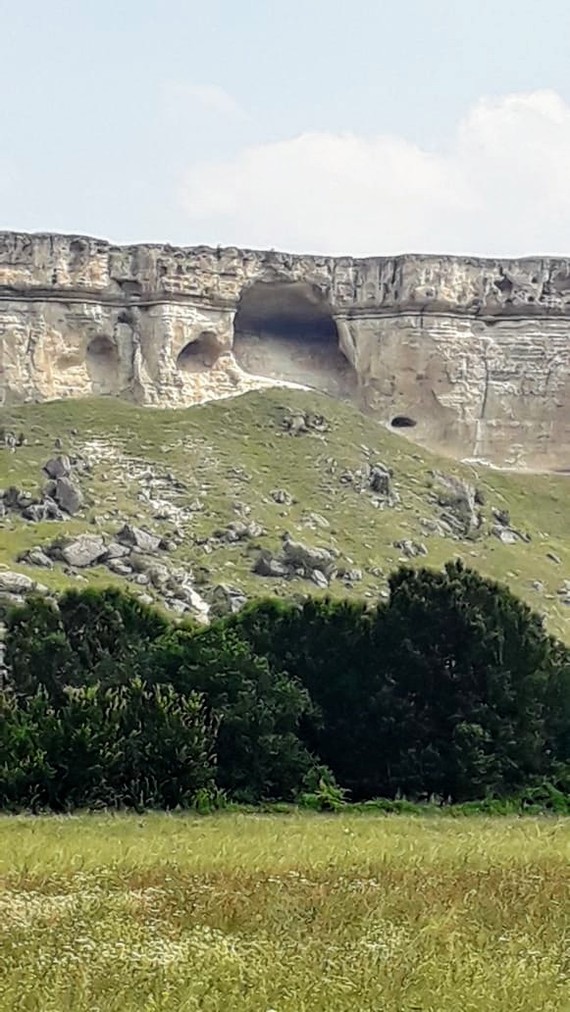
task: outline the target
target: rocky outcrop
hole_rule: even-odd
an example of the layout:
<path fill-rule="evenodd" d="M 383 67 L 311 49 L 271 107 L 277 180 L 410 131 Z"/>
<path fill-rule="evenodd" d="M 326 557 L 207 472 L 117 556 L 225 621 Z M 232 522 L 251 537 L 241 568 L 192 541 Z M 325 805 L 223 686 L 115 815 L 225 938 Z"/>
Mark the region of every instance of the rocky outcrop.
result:
<path fill-rule="evenodd" d="M 507 465 L 559 469 L 570 469 L 570 260 L 534 259 L 507 261 L 421 256 L 355 259 L 302 256 L 245 250 L 151 246 L 119 247 L 84 237 L 0 233 L 0 403 L 102 394 L 121 396 L 149 405 L 182 406 L 231 395 L 273 382 L 298 383 L 351 399 L 380 420 L 432 448 Z"/>

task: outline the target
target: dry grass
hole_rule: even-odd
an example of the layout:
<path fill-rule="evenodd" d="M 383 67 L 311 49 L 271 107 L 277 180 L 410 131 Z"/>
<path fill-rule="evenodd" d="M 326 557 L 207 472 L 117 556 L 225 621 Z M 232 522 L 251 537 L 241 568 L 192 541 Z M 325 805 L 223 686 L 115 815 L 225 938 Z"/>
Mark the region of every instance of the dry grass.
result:
<path fill-rule="evenodd" d="M 346 1010 L 394 1012 L 508 1012 L 570 1009 L 570 822 L 553 819 L 423 818 L 346 814 L 339 816 L 226 814 L 207 818 L 183 816 L 87 816 L 56 818 L 3 817 L 0 821 L 0 1009 L 88 1012 L 118 1010 L 230 1010 L 234 1012 L 338 1012 Z"/>

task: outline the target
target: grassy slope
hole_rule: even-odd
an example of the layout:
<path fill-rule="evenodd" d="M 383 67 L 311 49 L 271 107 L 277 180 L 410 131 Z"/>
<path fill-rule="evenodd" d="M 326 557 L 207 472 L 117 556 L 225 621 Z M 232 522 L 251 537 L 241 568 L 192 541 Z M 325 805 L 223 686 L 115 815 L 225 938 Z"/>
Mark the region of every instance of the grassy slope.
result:
<path fill-rule="evenodd" d="M 331 816 L 292 815 L 142 816 L 8 817 L 0 818 L 0 1010 L 40 1009 L 44 1012 L 172 1012 L 183 1009 L 242 1012 L 380 1012 L 557 1012 L 570 1006 L 569 959 L 567 949 L 570 827 L 567 820 L 542 819 L 380 817 L 347 813 Z"/>
<path fill-rule="evenodd" d="M 0 486 L 14 484 L 34 490 L 41 480 L 40 466 L 53 452 L 54 438 L 59 435 L 67 452 L 82 452 L 97 440 L 99 459 L 90 475 L 82 480 L 87 506 L 83 516 L 64 525 L 67 532 L 113 530 L 126 518 L 167 533 L 173 523 L 152 521 L 152 511 L 137 498 L 138 484 L 131 461 L 169 471 L 186 484 L 175 500 L 181 504 L 200 498 L 207 508 L 182 524 L 186 539 L 174 557 L 195 567 L 208 567 L 207 582 L 221 581 L 242 586 L 249 594 L 315 592 L 313 584 L 297 580 L 290 583 L 257 577 L 251 573 L 252 555 L 241 545 L 223 547 L 208 555 L 194 541 L 195 535 L 208 535 L 239 515 L 233 505 L 238 502 L 251 507 L 250 519 L 258 520 L 267 532 L 255 543 L 277 549 L 283 531 L 314 545 L 334 545 L 366 575 L 351 593 L 376 595 L 383 580 L 365 570 L 378 566 L 386 576 L 401 558 L 392 542 L 405 537 L 426 544 L 430 554 L 419 562 L 436 567 L 457 554 L 484 574 L 505 581 L 532 605 L 547 614 L 551 630 L 570 640 L 570 611 L 555 595 L 563 580 L 570 577 L 570 511 L 566 508 L 570 477 L 506 473 L 447 462 L 389 432 L 350 407 L 313 392 L 270 390 L 180 411 L 142 409 L 114 400 L 67 401 L 5 409 L 2 414 L 5 426 L 25 433 L 29 444 L 13 453 L 0 450 Z M 461 542 L 424 533 L 419 518 L 437 517 L 438 509 L 430 502 L 431 468 L 465 476 L 485 492 L 487 518 L 492 506 L 510 509 L 512 525 L 531 534 L 530 544 L 505 545 L 488 535 L 474 542 Z M 382 461 L 392 467 L 401 505 L 382 511 L 373 508 L 369 497 L 337 481 L 344 466 L 354 470 L 368 459 Z M 25 566 L 14 567 L 15 557 L 23 548 L 48 541 L 62 531 L 63 524 L 28 524 L 13 519 L 0 525 L 0 563 L 31 573 Z M 322 413 L 331 423 L 329 432 L 292 437 L 282 431 L 282 420 L 287 408 L 301 408 Z M 59 571 L 33 573 L 49 586 L 59 587 L 74 580 Z M 268 493 L 279 486 L 288 490 L 298 502 L 289 507 L 276 504 Z M 303 521 L 309 511 L 328 518 L 330 528 L 310 530 Z M 92 569 L 87 574 L 92 581 L 108 583 L 114 579 L 105 569 Z M 337 475 L 330 475 L 327 462 L 332 457 L 338 462 Z M 544 594 L 532 588 L 535 580 L 544 582 Z M 560 557 L 559 565 L 546 558 L 549 550 Z M 332 586 L 333 593 L 346 593 L 338 581 Z"/>

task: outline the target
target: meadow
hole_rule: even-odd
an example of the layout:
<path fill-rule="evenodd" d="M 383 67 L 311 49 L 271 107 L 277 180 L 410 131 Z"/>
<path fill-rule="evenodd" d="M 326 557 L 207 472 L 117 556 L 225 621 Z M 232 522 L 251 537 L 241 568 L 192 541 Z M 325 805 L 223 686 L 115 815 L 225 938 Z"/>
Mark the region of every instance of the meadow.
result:
<path fill-rule="evenodd" d="M 129 1012 L 133 1010 L 230 1010 L 234 1012 L 484 1012 L 551 1012 L 570 1009 L 570 820 L 555 817 L 389 816 L 348 811 L 330 815 L 293 811 L 281 814 L 147 815 L 5 816 L 0 818 L 0 1009 L 46 1012 Z"/>

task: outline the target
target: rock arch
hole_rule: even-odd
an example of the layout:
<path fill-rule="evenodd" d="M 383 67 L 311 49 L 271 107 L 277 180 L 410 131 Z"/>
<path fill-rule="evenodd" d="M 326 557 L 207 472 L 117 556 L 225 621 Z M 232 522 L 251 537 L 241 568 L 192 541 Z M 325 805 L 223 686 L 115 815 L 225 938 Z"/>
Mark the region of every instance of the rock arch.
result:
<path fill-rule="evenodd" d="M 99 335 L 91 339 L 86 348 L 85 363 L 92 385 L 94 395 L 112 395 L 120 392 L 120 364 L 117 346 L 110 338 L 104 335 Z"/>
<path fill-rule="evenodd" d="M 245 289 L 241 296 L 234 322 L 234 355 L 239 366 L 248 373 L 276 380 L 296 383 L 342 397 L 350 395 L 355 387 L 356 377 L 352 367 L 339 348 L 339 336 L 330 306 L 318 287 L 308 283 L 278 281 L 259 281 Z"/>

